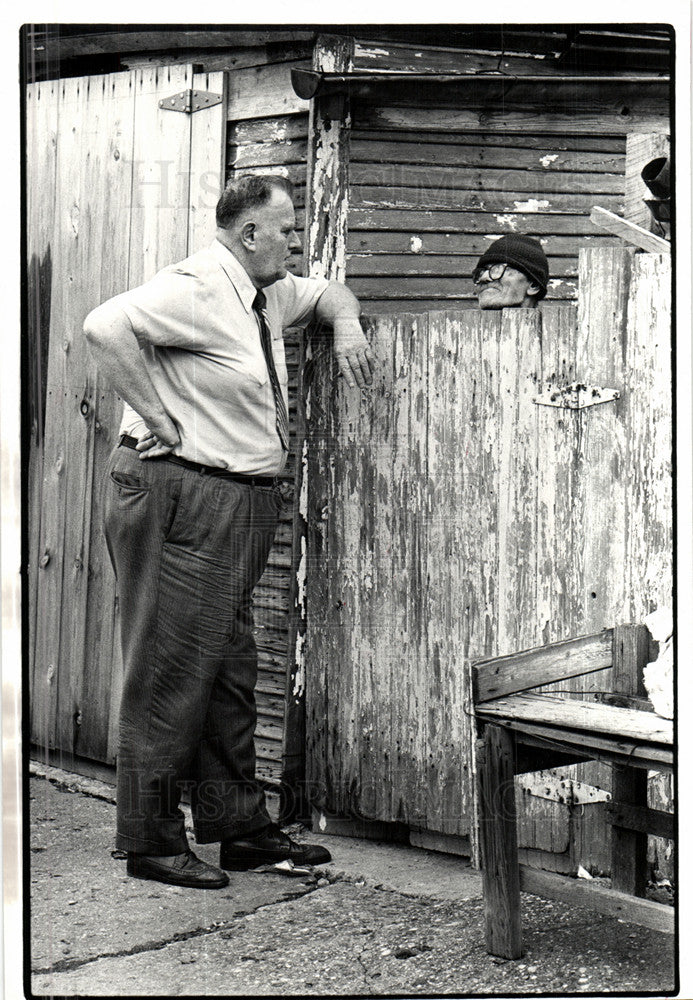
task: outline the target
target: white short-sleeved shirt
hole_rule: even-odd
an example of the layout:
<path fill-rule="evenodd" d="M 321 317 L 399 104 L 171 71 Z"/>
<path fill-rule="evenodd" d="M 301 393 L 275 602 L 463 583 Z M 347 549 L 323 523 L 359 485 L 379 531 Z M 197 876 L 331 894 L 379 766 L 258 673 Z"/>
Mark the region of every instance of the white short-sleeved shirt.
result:
<path fill-rule="evenodd" d="M 250 475 L 279 475 L 287 458 L 277 433 L 274 397 L 261 342 L 258 323 L 252 305 L 257 291 L 241 263 L 216 239 L 211 245 L 183 261 L 163 269 L 148 282 L 115 298 L 130 322 L 142 352 L 143 361 L 166 410 L 179 430 L 181 441 L 172 453 L 188 460 Z M 329 283 L 321 279 L 298 278 L 291 274 L 264 289 L 276 371 L 288 410 L 287 381 L 283 329 L 304 325 L 312 318 L 316 303 Z M 120 431 L 137 437 L 147 429 L 141 417 L 126 403 Z"/>

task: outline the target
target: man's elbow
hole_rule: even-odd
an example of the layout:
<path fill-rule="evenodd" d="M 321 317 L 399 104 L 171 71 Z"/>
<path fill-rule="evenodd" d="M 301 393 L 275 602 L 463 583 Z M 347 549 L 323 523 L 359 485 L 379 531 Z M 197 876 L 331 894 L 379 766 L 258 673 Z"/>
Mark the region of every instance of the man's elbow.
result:
<path fill-rule="evenodd" d="M 358 318 L 361 312 L 361 307 L 359 301 L 352 291 L 342 282 L 335 280 L 331 280 L 317 304 L 315 317 L 332 323 L 336 319 L 349 317 Z"/>
<path fill-rule="evenodd" d="M 105 321 L 101 307 L 97 307 L 88 314 L 83 323 L 83 331 L 88 344 L 92 347 L 97 347 L 107 339 L 108 331 L 108 325 Z"/>
<path fill-rule="evenodd" d="M 114 311 L 108 308 L 108 303 L 97 307 L 88 314 L 83 323 L 83 331 L 89 347 L 96 350 L 112 347 L 122 335 L 122 317 L 117 315 Z"/>

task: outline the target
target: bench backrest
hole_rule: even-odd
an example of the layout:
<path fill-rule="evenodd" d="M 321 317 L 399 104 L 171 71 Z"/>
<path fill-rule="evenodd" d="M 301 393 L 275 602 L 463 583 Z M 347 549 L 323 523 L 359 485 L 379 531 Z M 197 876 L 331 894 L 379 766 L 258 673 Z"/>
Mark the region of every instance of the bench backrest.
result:
<path fill-rule="evenodd" d="M 475 704 L 583 675 L 612 669 L 611 689 L 616 695 L 640 697 L 645 694 L 642 678 L 643 667 L 652 657 L 650 633 L 645 625 L 622 625 L 593 635 L 583 636 L 503 656 L 478 660 L 472 663 L 473 695 Z"/>

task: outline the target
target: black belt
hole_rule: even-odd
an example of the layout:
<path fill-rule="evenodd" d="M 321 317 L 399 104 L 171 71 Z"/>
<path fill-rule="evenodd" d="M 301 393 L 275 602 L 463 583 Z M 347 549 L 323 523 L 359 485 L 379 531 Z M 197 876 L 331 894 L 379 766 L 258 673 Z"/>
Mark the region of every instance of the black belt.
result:
<path fill-rule="evenodd" d="M 199 464 L 171 454 L 156 457 L 171 462 L 201 474 L 237 481 L 251 486 L 264 487 L 274 487 L 277 482 L 276 477 L 252 476 L 226 470 L 216 467 Z M 120 437 L 119 445 L 136 451 L 137 439 L 125 434 Z M 158 459 L 150 459 L 154 461 Z"/>

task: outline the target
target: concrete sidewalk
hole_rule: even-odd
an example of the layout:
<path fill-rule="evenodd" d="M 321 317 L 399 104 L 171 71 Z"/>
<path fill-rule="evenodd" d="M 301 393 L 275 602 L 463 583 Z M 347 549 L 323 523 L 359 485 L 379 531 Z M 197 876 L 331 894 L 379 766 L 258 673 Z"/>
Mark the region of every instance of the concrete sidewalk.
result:
<path fill-rule="evenodd" d="M 125 861 L 112 855 L 115 814 L 111 787 L 49 770 L 50 777 L 31 778 L 31 939 L 32 991 L 37 995 L 124 996 L 215 995 L 419 995 L 429 997 L 459 993 L 508 995 L 672 992 L 674 985 L 673 937 L 584 910 L 523 894 L 524 957 L 514 962 L 490 957 L 484 949 L 481 876 L 460 858 L 403 846 L 310 834 L 306 838 L 327 845 L 335 860 L 309 876 L 293 877 L 276 873 L 231 873 L 227 889 L 203 892 L 132 879 L 125 874 Z M 219 859 L 215 845 L 196 846 L 200 856 L 214 863 Z"/>

